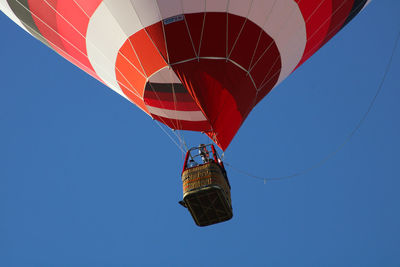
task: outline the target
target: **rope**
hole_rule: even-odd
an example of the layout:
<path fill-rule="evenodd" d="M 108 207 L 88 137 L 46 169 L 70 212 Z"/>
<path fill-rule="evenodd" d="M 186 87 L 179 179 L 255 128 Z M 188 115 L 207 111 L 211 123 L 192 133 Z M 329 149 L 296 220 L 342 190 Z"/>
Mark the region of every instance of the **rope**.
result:
<path fill-rule="evenodd" d="M 366 111 L 357 124 L 344 141 L 333 151 L 323 158 L 318 162 L 303 170 L 289 175 L 277 177 L 266 177 L 258 176 L 248 172 L 235 167 L 227 162 L 223 163 L 228 166 L 237 172 L 245 175 L 252 178 L 264 181 L 265 184 L 268 181 L 274 181 L 290 179 L 299 176 L 304 175 L 308 173 L 321 166 L 335 155 L 349 142 L 365 121 L 367 117 L 371 111 L 377 99 L 383 88 L 386 79 L 392 65 L 393 60 L 397 49 L 400 38 L 400 30 L 399 30 L 388 62 L 383 76 L 377 90 Z"/>
<path fill-rule="evenodd" d="M 173 138 L 161 125 L 157 120 L 154 120 L 156 123 L 160 128 L 170 139 L 177 147 L 180 151 L 181 150 L 182 153 L 186 153 L 187 152 L 183 150 L 182 146 L 179 145 Z"/>

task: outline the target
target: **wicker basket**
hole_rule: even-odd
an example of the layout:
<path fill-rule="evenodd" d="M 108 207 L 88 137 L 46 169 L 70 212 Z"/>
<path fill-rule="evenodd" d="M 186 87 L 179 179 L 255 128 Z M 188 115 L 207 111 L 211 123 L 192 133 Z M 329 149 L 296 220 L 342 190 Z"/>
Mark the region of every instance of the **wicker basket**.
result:
<path fill-rule="evenodd" d="M 232 211 L 230 191 L 230 187 L 221 167 L 213 161 L 205 164 L 185 170 L 182 174 L 183 190 L 183 199 L 193 218 L 197 225 L 204 226 L 221 222 L 231 219 L 233 215 Z"/>

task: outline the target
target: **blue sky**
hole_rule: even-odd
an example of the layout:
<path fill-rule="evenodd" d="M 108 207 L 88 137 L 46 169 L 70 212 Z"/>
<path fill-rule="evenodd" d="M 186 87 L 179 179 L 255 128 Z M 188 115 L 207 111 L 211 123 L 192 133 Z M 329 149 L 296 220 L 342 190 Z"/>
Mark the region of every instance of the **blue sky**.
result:
<path fill-rule="evenodd" d="M 232 190 L 234 217 L 231 221 L 206 228 L 196 227 L 187 211 L 177 204 L 182 195 L 180 177 L 183 155 L 151 119 L 137 108 L 29 36 L 1 13 L 0 22 L 3 37 L 0 46 L 1 63 L 0 116 L 0 266 L 400 266 L 400 260 L 400 167 L 400 104 L 400 48 L 396 55 L 382 92 L 366 121 L 346 146 L 322 166 L 304 175 L 288 180 L 264 183 L 228 169 Z M 400 25 L 400 2 L 396 0 L 375 1 L 330 42 L 261 102 L 253 111 L 226 152 L 226 161 L 238 168 L 266 177 L 284 176 L 308 168 L 336 149 L 353 129 L 365 112 L 380 83 Z M 189 134 L 188 139 L 193 146 L 206 139 Z"/>

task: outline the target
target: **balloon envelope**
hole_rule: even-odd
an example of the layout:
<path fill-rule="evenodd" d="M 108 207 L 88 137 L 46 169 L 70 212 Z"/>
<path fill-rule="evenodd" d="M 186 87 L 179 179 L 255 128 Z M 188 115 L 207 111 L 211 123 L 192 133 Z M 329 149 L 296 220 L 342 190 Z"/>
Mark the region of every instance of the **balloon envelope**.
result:
<path fill-rule="evenodd" d="M 25 30 L 65 58 L 135 104 L 153 118 L 174 129 L 205 132 L 214 141 L 225 150 L 254 106 L 267 94 L 328 41 L 362 10 L 371 0 L 177 0 L 0 0 L 0 8 L 4 13 Z"/>

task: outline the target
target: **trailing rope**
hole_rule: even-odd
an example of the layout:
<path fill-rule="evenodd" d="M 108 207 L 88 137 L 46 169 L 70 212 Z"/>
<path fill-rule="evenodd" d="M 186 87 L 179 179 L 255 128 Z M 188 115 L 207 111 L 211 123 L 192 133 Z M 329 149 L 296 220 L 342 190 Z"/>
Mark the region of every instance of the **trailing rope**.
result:
<path fill-rule="evenodd" d="M 400 38 L 400 30 L 397 35 L 391 55 L 388 62 L 383 76 L 377 90 L 366 111 L 357 124 L 344 141 L 333 151 L 323 158 L 318 162 L 308 168 L 292 174 L 284 176 L 274 177 L 264 177 L 253 174 L 235 167 L 225 161 L 224 164 L 237 172 L 245 175 L 252 178 L 264 181 L 265 184 L 268 181 L 276 181 L 289 179 L 306 174 L 321 166 L 325 163 L 335 155 L 349 142 L 365 121 L 367 117 L 371 111 L 377 99 L 383 88 L 384 84 L 393 62 L 394 56 L 396 52 Z"/>

